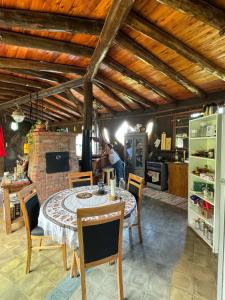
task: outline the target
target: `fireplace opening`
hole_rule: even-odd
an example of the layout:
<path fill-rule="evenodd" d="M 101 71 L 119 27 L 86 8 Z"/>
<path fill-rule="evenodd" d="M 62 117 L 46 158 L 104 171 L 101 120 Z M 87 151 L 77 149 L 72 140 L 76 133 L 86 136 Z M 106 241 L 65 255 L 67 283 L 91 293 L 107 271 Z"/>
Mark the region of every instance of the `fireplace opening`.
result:
<path fill-rule="evenodd" d="M 69 152 L 47 152 L 46 155 L 46 172 L 47 174 L 56 173 L 67 172 L 70 170 L 69 163 Z"/>

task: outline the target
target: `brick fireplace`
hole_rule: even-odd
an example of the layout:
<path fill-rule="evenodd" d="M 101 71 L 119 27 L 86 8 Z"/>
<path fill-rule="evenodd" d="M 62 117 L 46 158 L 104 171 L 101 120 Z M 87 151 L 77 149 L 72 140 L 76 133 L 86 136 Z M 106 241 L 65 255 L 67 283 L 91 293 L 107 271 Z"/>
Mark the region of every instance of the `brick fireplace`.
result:
<path fill-rule="evenodd" d="M 31 141 L 29 144 L 29 163 L 28 174 L 31 180 L 36 184 L 37 188 L 38 195 L 41 202 L 42 202 L 49 196 L 54 193 L 64 189 L 68 187 L 68 180 L 67 178 L 68 172 L 74 171 L 78 171 L 78 160 L 76 155 L 75 142 L 75 134 L 70 133 L 58 132 L 34 132 L 32 135 Z M 46 153 L 48 153 L 47 158 L 49 153 L 53 153 L 57 152 L 57 158 L 60 157 L 59 153 L 62 152 L 62 153 L 69 152 L 69 171 L 63 172 L 46 173 Z"/>

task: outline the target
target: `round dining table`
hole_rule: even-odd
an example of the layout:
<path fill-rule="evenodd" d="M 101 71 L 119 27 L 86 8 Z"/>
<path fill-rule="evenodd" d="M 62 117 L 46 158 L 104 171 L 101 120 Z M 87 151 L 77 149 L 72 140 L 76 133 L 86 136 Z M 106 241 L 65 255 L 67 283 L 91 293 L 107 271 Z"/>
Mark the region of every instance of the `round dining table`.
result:
<path fill-rule="evenodd" d="M 110 190 L 108 186 L 105 187 L 105 194 L 99 194 L 97 185 L 92 186 L 85 186 L 68 189 L 58 192 L 50 196 L 41 206 L 38 222 L 38 226 L 42 227 L 45 235 L 51 236 L 51 238 L 61 244 L 65 243 L 74 249 L 78 246 L 77 223 L 77 217 L 76 212 L 78 208 L 99 207 L 97 206 L 108 205 L 121 201 L 125 201 L 124 222 L 132 224 L 137 216 L 136 198 L 128 191 L 116 187 L 116 193 L 118 200 L 114 201 L 110 200 Z"/>

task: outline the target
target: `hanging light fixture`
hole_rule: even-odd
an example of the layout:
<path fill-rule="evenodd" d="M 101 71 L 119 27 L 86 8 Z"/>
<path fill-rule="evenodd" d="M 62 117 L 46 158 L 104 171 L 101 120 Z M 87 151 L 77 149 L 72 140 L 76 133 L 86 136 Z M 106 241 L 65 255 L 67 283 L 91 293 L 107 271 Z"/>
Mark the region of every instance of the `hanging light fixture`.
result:
<path fill-rule="evenodd" d="M 18 106 L 15 111 L 13 111 L 12 115 L 11 115 L 15 122 L 19 123 L 23 122 L 23 121 L 25 117 L 24 113 L 20 107 Z"/>
<path fill-rule="evenodd" d="M 96 101 L 96 99 L 94 99 L 93 102 L 93 106 L 94 110 L 99 110 L 103 109 L 103 105 Z"/>

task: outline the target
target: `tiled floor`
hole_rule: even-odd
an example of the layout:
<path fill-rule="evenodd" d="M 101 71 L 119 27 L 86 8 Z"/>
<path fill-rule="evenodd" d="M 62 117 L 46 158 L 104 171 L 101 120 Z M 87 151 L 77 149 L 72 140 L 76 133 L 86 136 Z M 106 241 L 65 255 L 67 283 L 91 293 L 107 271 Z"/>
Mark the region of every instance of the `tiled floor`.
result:
<path fill-rule="evenodd" d="M 133 242 L 129 241 L 129 236 L 126 230 L 124 231 L 123 264 L 125 298 L 131 300 L 214 300 L 216 291 L 216 258 L 205 243 L 186 227 L 186 212 L 181 209 L 168 205 L 153 199 L 144 198 L 142 212 L 144 245 L 139 245 L 136 229 L 133 229 Z M 58 250 L 35 252 L 32 261 L 32 272 L 28 275 L 24 274 L 26 249 L 24 227 L 10 235 L 6 237 L 3 225 L 2 216 L 0 216 L 0 237 L 1 241 L 0 256 L 0 300 L 45 299 L 48 294 L 48 299 L 61 300 L 69 299 L 76 300 L 81 300 L 79 279 L 68 279 L 68 273 L 63 272 L 61 253 Z M 87 280 L 88 300 L 116 299 L 117 288 L 115 278 L 115 266 L 106 265 L 92 270 L 87 273 Z M 69 252 L 68 258 L 72 257 Z"/>

